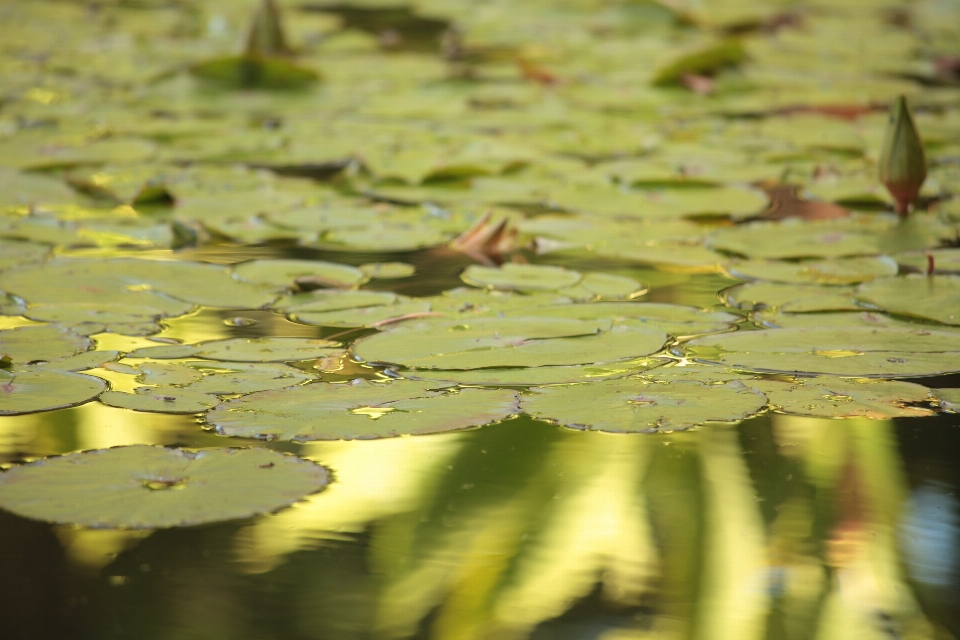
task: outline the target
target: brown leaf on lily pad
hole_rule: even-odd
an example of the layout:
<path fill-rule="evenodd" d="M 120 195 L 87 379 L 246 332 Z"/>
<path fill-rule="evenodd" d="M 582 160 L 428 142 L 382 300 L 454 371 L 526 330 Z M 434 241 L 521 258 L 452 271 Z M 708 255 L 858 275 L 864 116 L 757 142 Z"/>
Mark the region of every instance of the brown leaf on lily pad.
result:
<path fill-rule="evenodd" d="M 818 220 L 848 217 L 851 211 L 833 203 L 827 202 L 805 200 L 798 195 L 799 186 L 788 184 L 779 183 L 775 184 L 758 184 L 770 198 L 770 207 L 757 217 L 764 220 L 781 220 L 787 218 L 799 218 L 807 220 Z"/>

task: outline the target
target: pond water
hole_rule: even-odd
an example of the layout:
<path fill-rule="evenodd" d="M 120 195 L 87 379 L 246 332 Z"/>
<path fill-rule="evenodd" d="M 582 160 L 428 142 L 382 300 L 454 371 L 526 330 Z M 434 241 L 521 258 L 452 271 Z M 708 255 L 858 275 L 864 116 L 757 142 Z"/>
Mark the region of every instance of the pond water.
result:
<path fill-rule="evenodd" d="M 951 0 L 903 3 L 610 0 L 277 2 L 129 0 L 38 2 L 0 2 L 0 471 L 0 638 L 182 640 L 640 640 L 943 640 L 960 637 L 960 205 L 960 5 Z M 877 176 L 890 176 L 890 156 L 905 155 L 915 188 L 907 217 Z"/>

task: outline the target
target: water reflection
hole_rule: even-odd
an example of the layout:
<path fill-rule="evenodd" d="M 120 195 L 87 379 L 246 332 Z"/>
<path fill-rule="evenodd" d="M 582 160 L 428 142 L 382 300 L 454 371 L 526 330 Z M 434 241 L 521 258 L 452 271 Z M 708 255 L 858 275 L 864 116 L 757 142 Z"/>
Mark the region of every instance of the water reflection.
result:
<path fill-rule="evenodd" d="M 955 471 L 915 466 L 916 450 L 903 467 L 900 451 L 921 441 L 909 438 L 911 421 L 824 420 L 772 415 L 745 422 L 653 437 L 569 431 L 523 417 L 478 430 L 436 436 L 304 445 L 298 453 L 331 466 L 337 482 L 328 490 L 278 514 L 229 524 L 145 533 L 86 531 L 57 526 L 43 549 L 23 546 L 28 562 L 45 563 L 51 543 L 66 566 L 66 624 L 81 638 L 355 639 L 368 638 L 491 639 L 717 639 L 949 638 L 957 619 L 958 511 Z M 129 413 L 92 404 L 81 408 L 17 418 L 26 449 L 49 452 L 141 442 L 172 442 L 195 428 L 189 418 Z M 937 443 L 957 441 L 948 420 L 922 422 L 928 457 L 944 461 Z M 48 528 L 5 515 L 4 531 Z M 0 582 L 15 579 L 7 563 L 0 566 Z"/>

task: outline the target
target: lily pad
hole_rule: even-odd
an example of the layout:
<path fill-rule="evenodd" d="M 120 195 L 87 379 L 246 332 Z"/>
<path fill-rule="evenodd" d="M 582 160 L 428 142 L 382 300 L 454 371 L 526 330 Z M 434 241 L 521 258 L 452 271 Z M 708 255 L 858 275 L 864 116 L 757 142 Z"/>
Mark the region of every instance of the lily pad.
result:
<path fill-rule="evenodd" d="M 88 351 L 64 358 L 34 365 L 37 369 L 48 369 L 62 371 L 82 371 L 99 367 L 104 364 L 117 360 L 120 354 L 117 350 L 96 350 L 94 351 Z"/>
<path fill-rule="evenodd" d="M 292 318 L 299 322 L 310 325 L 334 327 L 373 327 L 389 320 L 426 314 L 430 311 L 430 304 L 426 302 L 401 302 L 401 303 L 322 312 L 300 311 L 291 314 Z"/>
<path fill-rule="evenodd" d="M 32 325 L 0 330 L 0 356 L 9 356 L 14 363 L 24 364 L 36 361 L 51 361 L 68 357 L 89 349 L 93 345 L 89 339 L 67 329 L 53 325 Z"/>
<path fill-rule="evenodd" d="M 795 313 L 805 312 L 854 310 L 863 308 L 853 300 L 854 288 L 845 286 L 822 286 L 811 284 L 788 284 L 769 282 L 752 282 L 733 287 L 723 292 L 723 299 L 728 305 L 743 309 L 761 309 L 772 308 Z"/>
<path fill-rule="evenodd" d="M 522 409 L 534 417 L 576 429 L 636 433 L 681 430 L 709 422 L 730 422 L 744 419 L 762 410 L 766 403 L 766 397 L 758 391 L 748 388 L 739 380 L 720 385 L 705 385 L 698 382 L 684 381 L 667 384 L 652 384 L 632 379 L 626 379 L 591 384 L 535 388 L 522 398 Z"/>
<path fill-rule="evenodd" d="M 246 262 L 233 267 L 234 276 L 241 281 L 259 285 L 266 285 L 276 287 L 292 287 L 297 279 L 304 279 L 317 287 L 346 288 L 358 285 L 364 282 L 368 277 L 359 269 L 352 266 L 330 262 L 302 260 L 265 259 Z"/>
<path fill-rule="evenodd" d="M 493 389 L 438 389 L 436 384 L 407 380 L 378 383 L 355 380 L 349 383 L 320 383 L 253 394 L 225 402 L 206 416 L 206 421 L 223 435 L 299 441 L 367 439 L 443 432 L 479 426 L 502 420 L 520 411 L 515 391 Z"/>
<path fill-rule="evenodd" d="M 50 252 L 50 247 L 29 242 L 10 240 L 0 238 L 0 270 L 6 269 L 19 264 L 41 262 Z"/>
<path fill-rule="evenodd" d="M 314 71 L 300 67 L 283 58 L 269 57 L 231 56 L 211 60 L 199 63 L 190 68 L 191 73 L 202 80 L 230 89 L 298 90 L 308 87 L 318 81 L 319 77 Z"/>
<path fill-rule="evenodd" d="M 111 390 L 100 395 L 100 401 L 111 406 L 139 411 L 176 414 L 181 413 L 186 414 L 201 413 L 217 405 L 220 401 L 216 396 L 202 393 L 194 390 L 172 387 L 159 388 L 155 387 L 138 387 L 133 394 Z"/>
<path fill-rule="evenodd" d="M 378 262 L 376 263 L 367 263 L 359 266 L 360 271 L 369 278 L 374 279 L 400 279 L 413 276 L 416 272 L 416 266 L 402 262 Z"/>
<path fill-rule="evenodd" d="M 831 327 L 816 328 L 778 329 L 729 333 L 697 338 L 676 349 L 690 358 L 747 371 L 838 375 L 842 376 L 891 378 L 935 375 L 960 371 L 960 333 L 905 328 Z"/>
<path fill-rule="evenodd" d="M 617 364 L 601 365 L 549 366 L 541 367 L 499 369 L 495 368 L 459 371 L 418 371 L 405 374 L 407 379 L 433 381 L 470 386 L 495 387 L 520 387 L 593 382 L 623 377 L 644 372 L 650 369 L 662 366 L 667 360 L 652 358 L 642 358 Z"/>
<path fill-rule="evenodd" d="M 399 300 L 409 300 L 390 292 L 359 290 L 321 290 L 306 293 L 291 295 L 282 298 L 271 306 L 286 313 L 293 313 L 314 312 L 319 313 L 343 310 L 347 310 L 393 304 Z"/>
<path fill-rule="evenodd" d="M 890 316 L 876 311 L 821 313 L 780 313 L 769 311 L 760 311 L 752 314 L 753 321 L 765 327 L 774 328 L 811 328 L 834 327 L 903 327 L 913 329 L 934 329 L 940 331 L 954 330 L 953 327 L 937 325 L 926 325 Z"/>
<path fill-rule="evenodd" d="M 747 279 L 796 284 L 823 284 L 832 285 L 855 284 L 883 277 L 895 276 L 898 270 L 897 262 L 888 256 L 865 257 L 795 262 L 788 262 L 768 260 L 752 260 L 733 263 L 726 266 L 726 271 L 733 277 Z"/>
<path fill-rule="evenodd" d="M 901 253 L 894 256 L 897 263 L 905 267 L 926 273 L 929 263 L 928 255 L 933 258 L 934 273 L 951 273 L 956 274 L 960 273 L 960 248 L 943 248 L 941 249 L 932 249 L 920 252 Z"/>
<path fill-rule="evenodd" d="M 960 389 L 954 388 L 950 388 L 948 389 L 937 389 L 933 390 L 936 397 L 939 399 L 941 408 L 945 411 L 952 413 L 960 413 Z"/>
<path fill-rule="evenodd" d="M 490 287 L 503 290 L 536 291 L 545 291 L 562 289 L 576 285 L 581 281 L 582 276 L 579 272 L 555 266 L 508 263 L 499 268 L 495 268 L 472 265 L 463 272 L 461 279 L 468 284 L 480 287 Z"/>
<path fill-rule="evenodd" d="M 187 385 L 202 378 L 203 374 L 192 367 L 182 364 L 145 362 L 136 367 L 143 373 L 136 379 L 139 383 L 147 385 Z"/>
<path fill-rule="evenodd" d="M 778 412 L 796 415 L 831 418 L 864 418 L 884 420 L 900 417 L 920 417 L 934 414 L 930 408 L 911 404 L 929 403 L 931 399 L 931 390 L 921 385 L 899 381 L 877 380 L 861 381 L 835 378 L 828 381 L 812 379 L 789 382 L 757 380 L 746 383 L 751 387 L 757 389 L 766 395 L 772 408 Z"/>
<path fill-rule="evenodd" d="M 83 374 L 39 368 L 17 369 L 12 371 L 12 377 L 0 379 L 0 415 L 13 415 L 52 410 L 79 405 L 94 399 L 106 389 L 106 383 L 101 379 Z"/>
<path fill-rule="evenodd" d="M 40 265 L 25 265 L 0 273 L 0 289 L 21 297 L 31 304 L 89 304 L 93 295 L 98 303 L 122 305 L 128 309 L 138 307 L 151 314 L 161 312 L 167 316 L 180 315 L 190 310 L 194 304 L 225 308 L 248 309 L 261 307 L 273 301 L 276 295 L 270 291 L 235 280 L 226 268 L 211 264 L 162 260 L 77 258 L 56 258 Z"/>
<path fill-rule="evenodd" d="M 726 312 L 701 310 L 695 307 L 665 303 L 639 302 L 600 302 L 589 304 L 559 304 L 526 308 L 521 311 L 504 314 L 508 316 L 524 314 L 528 316 L 570 318 L 585 320 L 595 320 L 606 319 L 618 324 L 627 320 L 635 320 L 652 329 L 660 330 L 675 336 L 688 336 L 728 330 L 737 322 L 741 320 L 741 316 Z"/>
<path fill-rule="evenodd" d="M 201 380 L 191 383 L 186 389 L 207 394 L 244 394 L 293 386 L 315 378 L 314 376 L 289 366 L 280 364 L 238 363 L 219 362 L 215 363 L 194 363 L 191 367 L 196 367 L 204 374 Z"/>
<path fill-rule="evenodd" d="M 133 358 L 172 359 L 177 359 L 190 357 L 196 355 L 201 348 L 195 345 L 177 344 L 171 345 L 161 345 L 138 348 L 128 353 L 128 357 Z"/>
<path fill-rule="evenodd" d="M 326 357 L 340 353 L 342 349 L 338 348 L 339 343 L 320 339 L 289 337 L 267 337 L 265 338 L 233 338 L 200 343 L 194 355 L 205 359 L 238 362 L 278 362 L 295 361 Z"/>
<path fill-rule="evenodd" d="M 50 522 L 97 528 L 146 529 L 193 525 L 247 517 L 280 509 L 324 488 L 330 482 L 327 469 L 309 461 L 265 449 L 208 449 L 194 452 L 146 445 L 137 445 L 69 454 L 17 466 L 0 474 L 0 506 L 21 516 Z"/>
<path fill-rule="evenodd" d="M 855 297 L 858 299 L 892 313 L 928 319 L 950 325 L 960 325 L 960 276 L 950 275 L 938 275 L 931 277 L 914 274 L 903 277 L 885 279 L 863 284 L 856 290 Z"/>
<path fill-rule="evenodd" d="M 666 341 L 666 334 L 636 321 L 629 321 L 613 326 L 606 320 L 581 320 L 535 317 L 490 318 L 481 317 L 461 322 L 444 320 L 407 322 L 378 334 L 360 339 L 353 345 L 353 353 L 364 361 L 390 363 L 416 369 L 469 369 L 607 363 L 650 355 L 659 350 Z"/>

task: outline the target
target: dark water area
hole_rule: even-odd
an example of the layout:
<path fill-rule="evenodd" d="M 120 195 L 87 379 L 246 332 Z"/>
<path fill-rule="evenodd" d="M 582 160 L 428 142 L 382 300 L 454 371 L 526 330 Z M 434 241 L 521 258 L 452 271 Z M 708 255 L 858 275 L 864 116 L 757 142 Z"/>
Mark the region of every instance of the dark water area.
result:
<path fill-rule="evenodd" d="M 277 514 L 224 524 L 155 531 L 97 531 L 50 525 L 0 513 L 0 612 L 5 638 L 279 638 L 459 638 L 465 625 L 495 637 L 566 638 L 643 637 L 657 629 L 667 637 L 803 638 L 844 629 L 854 632 L 882 621 L 897 638 L 920 626 L 955 635 L 960 627 L 960 469 L 960 422 L 952 416 L 891 421 L 827 420 L 767 415 L 738 424 L 652 437 L 574 432 L 524 418 L 455 435 L 302 445 L 293 451 L 331 466 L 337 480 L 328 490 Z M 32 416 L 37 433 L 60 431 L 81 408 Z M 165 424 L 167 436 L 197 447 L 197 440 L 175 435 L 176 426 Z M 87 448 L 89 443 L 61 441 L 53 449 Z"/>

